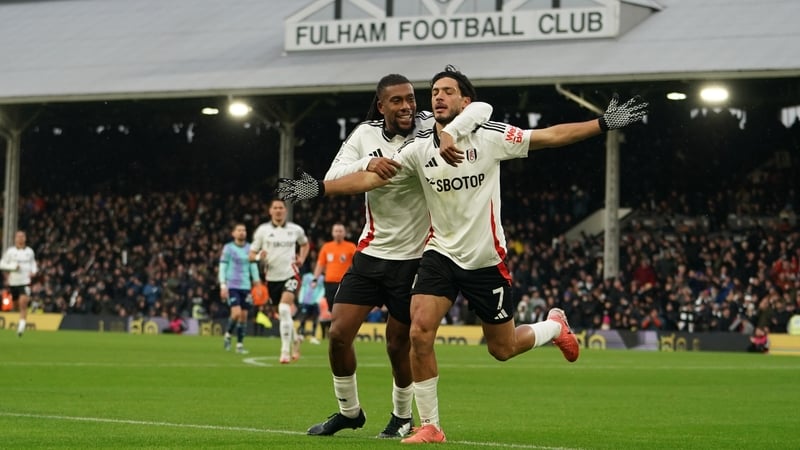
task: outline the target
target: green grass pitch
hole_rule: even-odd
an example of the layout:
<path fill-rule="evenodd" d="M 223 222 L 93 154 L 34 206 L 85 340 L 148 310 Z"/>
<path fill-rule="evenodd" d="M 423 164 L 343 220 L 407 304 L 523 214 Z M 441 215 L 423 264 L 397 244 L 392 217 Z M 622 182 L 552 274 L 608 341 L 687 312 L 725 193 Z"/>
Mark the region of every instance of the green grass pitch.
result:
<path fill-rule="evenodd" d="M 76 332 L 29 332 L 21 339 L 11 331 L 1 331 L 0 338 L 0 448 L 144 448 L 381 449 L 402 446 L 397 440 L 379 440 L 374 437 L 387 422 L 391 408 L 391 374 L 382 343 L 357 342 L 360 401 L 368 417 L 365 429 L 343 431 L 332 437 L 306 437 L 305 429 L 336 411 L 325 340 L 322 345 L 304 344 L 301 360 L 288 366 L 277 365 L 279 341 L 273 338 L 248 337 L 249 356 L 223 352 L 221 338 L 213 337 Z M 569 364 L 550 346 L 534 350 L 503 364 L 492 359 L 484 347 L 438 345 L 440 416 L 448 439 L 445 448 L 530 449 L 799 449 L 800 357 L 737 353 L 679 352 L 675 353 L 585 350 L 577 363 Z"/>

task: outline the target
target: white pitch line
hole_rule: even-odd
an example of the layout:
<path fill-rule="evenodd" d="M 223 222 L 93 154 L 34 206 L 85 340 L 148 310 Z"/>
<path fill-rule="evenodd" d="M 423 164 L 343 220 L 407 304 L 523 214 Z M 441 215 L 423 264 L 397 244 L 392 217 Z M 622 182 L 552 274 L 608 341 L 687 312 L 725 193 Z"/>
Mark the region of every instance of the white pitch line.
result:
<path fill-rule="evenodd" d="M 239 361 L 247 365 L 261 367 L 276 367 L 283 366 L 277 363 L 275 356 L 264 356 L 262 357 L 250 357 L 234 360 L 229 364 L 199 363 L 140 363 L 136 362 L 124 363 L 99 362 L 57 361 L 0 361 L 0 367 L 6 366 L 27 367 L 125 367 L 129 368 L 144 367 L 187 368 L 236 368 Z M 698 370 L 717 371 L 743 370 L 763 372 L 774 371 L 796 371 L 800 369 L 800 365 L 779 366 L 741 365 L 710 366 L 698 365 L 677 367 L 670 365 L 646 365 L 642 366 L 583 364 L 578 363 L 568 366 L 571 371 L 641 371 L 646 372 L 666 370 L 677 371 L 694 371 Z M 516 365 L 506 365 L 498 362 L 490 361 L 485 364 L 456 364 L 440 363 L 438 367 L 449 369 L 461 369 L 465 368 L 495 370 L 501 367 L 520 370 L 526 370 L 531 367 Z M 326 358 L 314 357 L 304 357 L 298 362 L 288 365 L 306 368 L 329 368 Z M 388 366 L 386 362 L 371 362 L 359 360 L 359 367 L 382 368 Z M 537 370 L 558 368 L 563 365 L 560 361 L 556 363 L 543 363 L 536 366 Z"/>
<path fill-rule="evenodd" d="M 244 427 L 237 427 L 195 424 L 183 424 L 167 422 L 145 421 L 139 420 L 90 417 L 68 416 L 41 414 L 17 413 L 0 411 L 0 416 L 50 420 L 89 422 L 147 426 L 196 429 L 223 431 L 260 433 L 305 436 L 305 432 Z M 544 450 L 580 450 L 562 447 L 553 447 L 533 445 L 490 442 L 456 441 L 447 441 L 449 443 L 486 448 L 510 448 Z"/>
<path fill-rule="evenodd" d="M 115 419 L 107 418 L 67 416 L 39 414 L 0 412 L 0 416 L 56 420 L 119 424 L 152 426 L 178 428 L 203 429 L 207 430 L 256 432 L 277 434 L 300 435 L 304 435 L 305 433 L 293 431 L 264 429 L 245 427 L 234 427 L 211 425 L 187 424 L 182 424 L 166 422 L 146 421 L 126 419 Z"/>

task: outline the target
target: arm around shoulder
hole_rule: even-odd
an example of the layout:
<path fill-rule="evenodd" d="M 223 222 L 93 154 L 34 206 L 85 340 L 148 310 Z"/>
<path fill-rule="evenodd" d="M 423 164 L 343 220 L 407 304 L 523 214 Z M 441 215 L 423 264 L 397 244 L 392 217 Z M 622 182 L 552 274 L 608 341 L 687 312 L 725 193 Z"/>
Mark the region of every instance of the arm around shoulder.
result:
<path fill-rule="evenodd" d="M 464 108 L 465 109 L 441 130 L 451 135 L 454 139 L 458 139 L 472 132 L 479 126 L 490 120 L 493 108 L 490 104 L 482 102 L 472 102 Z"/>

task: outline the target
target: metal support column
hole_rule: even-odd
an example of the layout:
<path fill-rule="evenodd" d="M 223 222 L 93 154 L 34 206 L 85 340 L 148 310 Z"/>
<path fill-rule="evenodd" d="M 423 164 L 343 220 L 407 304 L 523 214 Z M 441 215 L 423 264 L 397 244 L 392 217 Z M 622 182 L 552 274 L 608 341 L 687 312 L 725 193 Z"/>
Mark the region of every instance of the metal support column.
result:
<path fill-rule="evenodd" d="M 19 182 L 21 143 L 21 132 L 18 130 L 12 130 L 7 133 L 3 133 L 6 137 L 7 142 L 5 163 L 4 197 L 2 245 L 5 250 L 13 245 L 15 232 L 17 231 L 19 210 Z"/>
<path fill-rule="evenodd" d="M 315 100 L 313 103 L 300 113 L 294 113 L 296 104 L 293 100 L 289 99 L 282 103 L 275 99 L 269 99 L 263 105 L 265 117 L 261 120 L 269 121 L 277 125 L 280 135 L 278 177 L 293 178 L 295 175 L 295 154 L 296 138 L 295 133 L 297 124 L 315 109 L 319 104 L 319 100 Z M 293 205 L 287 202 L 287 221 L 293 221 Z"/>
<path fill-rule="evenodd" d="M 619 207 L 619 195 L 620 179 L 619 172 L 621 131 L 616 130 L 607 132 L 606 139 L 606 159 L 605 192 L 604 239 L 604 279 L 615 278 L 619 275 L 619 263 L 620 259 L 619 250 L 620 226 L 618 213 Z"/>
<path fill-rule="evenodd" d="M 278 176 L 282 178 L 294 178 L 295 158 L 295 146 L 296 142 L 295 129 L 295 123 L 291 122 L 281 122 L 280 128 L 279 165 Z M 293 204 L 290 202 L 286 202 L 287 214 L 287 220 L 292 220 L 293 216 Z"/>
<path fill-rule="evenodd" d="M 604 223 L 604 252 L 603 256 L 604 272 L 604 279 L 617 277 L 619 273 L 619 263 L 620 259 L 619 250 L 620 227 L 618 214 L 619 206 L 619 191 L 620 181 L 619 176 L 620 146 L 623 136 L 619 130 L 607 132 L 606 139 L 605 209 L 603 217 Z M 595 113 L 601 115 L 606 111 L 581 97 L 563 88 L 560 84 L 556 84 L 556 90 L 562 95 Z"/>

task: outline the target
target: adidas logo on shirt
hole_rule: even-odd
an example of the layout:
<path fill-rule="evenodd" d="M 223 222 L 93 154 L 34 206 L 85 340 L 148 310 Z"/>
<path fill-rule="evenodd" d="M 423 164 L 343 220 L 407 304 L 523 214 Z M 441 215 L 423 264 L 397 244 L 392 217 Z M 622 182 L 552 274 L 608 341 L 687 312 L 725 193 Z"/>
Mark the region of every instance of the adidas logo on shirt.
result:
<path fill-rule="evenodd" d="M 436 162 L 435 158 L 431 158 L 425 165 L 424 167 L 429 167 L 427 168 L 434 167 L 438 167 L 438 163 Z"/>
<path fill-rule="evenodd" d="M 367 156 L 374 157 L 384 157 L 380 148 L 379 148 L 374 151 L 368 154 Z"/>

